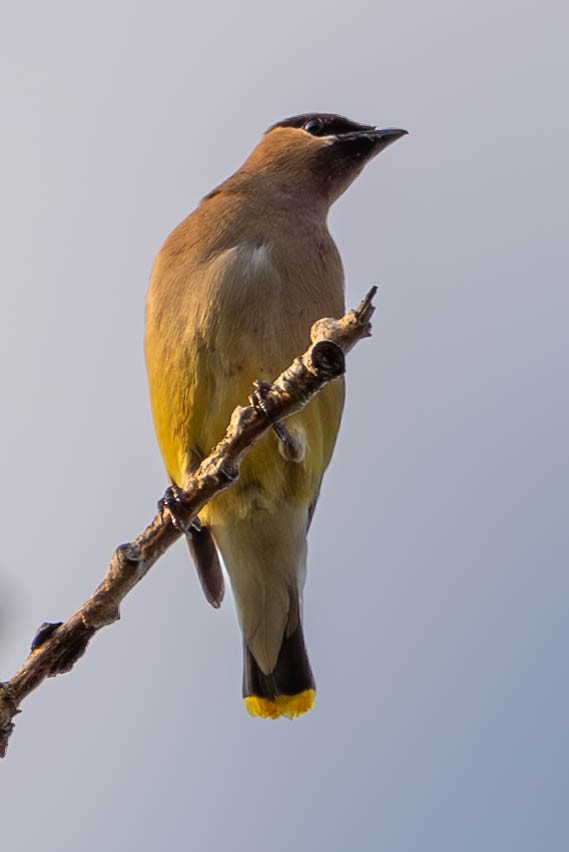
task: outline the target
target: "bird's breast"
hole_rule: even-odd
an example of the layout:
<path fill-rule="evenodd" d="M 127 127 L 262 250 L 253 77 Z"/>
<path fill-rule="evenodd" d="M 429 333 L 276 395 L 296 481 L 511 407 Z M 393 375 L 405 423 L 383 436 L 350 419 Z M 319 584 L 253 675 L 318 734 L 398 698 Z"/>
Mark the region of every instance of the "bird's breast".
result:
<path fill-rule="evenodd" d="M 246 403 L 256 379 L 271 381 L 309 344 L 311 324 L 323 316 L 340 316 L 343 310 L 343 275 L 335 246 L 321 246 L 318 240 L 304 238 L 294 241 L 258 239 L 242 239 L 183 265 L 184 257 L 166 271 L 157 266 L 156 281 L 152 282 L 148 316 L 147 351 L 154 415 L 159 439 L 171 477 L 181 485 L 197 459 L 206 454 L 222 436 L 234 406 Z M 244 461 L 240 485 L 215 501 L 207 512 L 239 500 L 242 508 L 260 483 L 264 498 L 275 506 L 287 490 L 310 502 L 333 448 L 344 396 L 340 386 L 328 389 L 290 422 L 291 427 L 301 432 L 307 447 L 306 461 L 294 468 L 280 456 L 274 435 L 266 436 Z"/>

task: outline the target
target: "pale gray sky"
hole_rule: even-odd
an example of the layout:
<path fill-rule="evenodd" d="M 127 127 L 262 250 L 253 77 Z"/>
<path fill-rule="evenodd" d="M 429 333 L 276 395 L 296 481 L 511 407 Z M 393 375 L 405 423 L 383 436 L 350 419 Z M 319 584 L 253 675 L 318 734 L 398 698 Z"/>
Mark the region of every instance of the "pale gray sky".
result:
<path fill-rule="evenodd" d="M 168 231 L 243 160 L 269 123 L 299 111 L 336 111 L 360 121 L 408 128 L 411 135 L 376 159 L 333 211 L 330 224 L 344 259 L 350 305 L 374 282 L 381 286 L 374 337 L 349 356 L 346 418 L 311 533 L 305 609 L 307 638 L 319 688 L 317 710 L 293 723 L 252 720 L 240 705 L 241 647 L 231 598 L 218 613 L 205 605 L 182 544 L 169 553 L 124 605 L 122 622 L 100 634 L 73 673 L 45 684 L 26 702 L 0 775 L 1 845 L 13 852 L 235 850 L 405 852 L 562 852 L 569 844 L 566 792 L 569 766 L 567 660 L 569 592 L 567 549 L 568 320 L 567 147 L 568 12 L 562 2 L 435 2 L 263 3 L 35 2 L 4 9 L 0 56 L 2 87 L 1 229 L 3 248 L 0 457 L 4 532 L 0 557 L 1 677 L 9 677 L 22 660 L 39 623 L 67 617 L 99 581 L 115 545 L 135 535 L 149 519 L 166 482 L 151 425 L 142 350 L 144 298 L 153 257 Z"/>

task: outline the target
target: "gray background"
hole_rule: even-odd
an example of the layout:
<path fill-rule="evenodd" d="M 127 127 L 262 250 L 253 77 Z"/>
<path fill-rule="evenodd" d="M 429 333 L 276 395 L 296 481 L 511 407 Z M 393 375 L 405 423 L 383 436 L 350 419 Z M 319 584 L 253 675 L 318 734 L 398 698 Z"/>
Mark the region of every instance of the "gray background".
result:
<path fill-rule="evenodd" d="M 330 224 L 345 261 L 348 302 L 353 305 L 372 282 L 382 285 L 373 338 L 350 355 L 348 401 L 342 431 L 311 533 L 306 608 L 308 642 L 320 689 L 316 711 L 293 723 L 252 720 L 240 702 L 241 647 L 231 598 L 219 613 L 205 605 L 182 544 L 175 547 L 124 604 L 122 622 L 100 634 L 73 673 L 45 684 L 26 702 L 0 775 L 1 843 L 6 850 L 283 850 L 492 851 L 568 849 L 567 526 L 567 261 L 567 14 L 562 2 L 368 2 L 211 3 L 53 2 L 6 6 L 1 31 L 2 125 L 1 500 L 1 676 L 8 678 L 23 659 L 38 623 L 67 617 L 96 585 L 116 544 L 135 535 L 147 522 L 166 483 L 150 420 L 142 348 L 144 298 L 153 256 L 169 230 L 244 159 L 269 123 L 304 110 L 338 111 L 360 121 L 407 127 L 412 133 L 377 159 L 333 210 Z"/>

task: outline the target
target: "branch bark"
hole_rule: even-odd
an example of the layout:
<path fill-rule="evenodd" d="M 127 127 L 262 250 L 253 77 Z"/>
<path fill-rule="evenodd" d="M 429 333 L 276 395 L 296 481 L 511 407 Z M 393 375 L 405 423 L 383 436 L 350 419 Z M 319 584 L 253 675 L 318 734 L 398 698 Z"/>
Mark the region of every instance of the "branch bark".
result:
<path fill-rule="evenodd" d="M 46 679 L 69 671 L 85 651 L 90 640 L 97 631 L 120 619 L 120 604 L 127 594 L 146 574 L 163 553 L 182 535 L 209 500 L 238 479 L 241 462 L 247 453 L 273 426 L 299 411 L 330 381 L 342 375 L 346 369 L 344 355 L 361 339 L 371 335 L 370 320 L 374 310 L 372 300 L 378 290 L 374 286 L 357 308 L 348 312 L 341 319 L 323 318 L 311 326 L 311 346 L 283 372 L 263 395 L 263 407 L 239 406 L 233 411 L 226 433 L 188 482 L 186 490 L 171 492 L 159 504 L 159 511 L 146 529 L 132 542 L 120 545 L 113 554 L 104 579 L 84 604 L 65 623 L 43 624 L 34 637 L 29 656 L 11 679 L 0 684 L 0 757 L 4 757 L 21 701 Z"/>

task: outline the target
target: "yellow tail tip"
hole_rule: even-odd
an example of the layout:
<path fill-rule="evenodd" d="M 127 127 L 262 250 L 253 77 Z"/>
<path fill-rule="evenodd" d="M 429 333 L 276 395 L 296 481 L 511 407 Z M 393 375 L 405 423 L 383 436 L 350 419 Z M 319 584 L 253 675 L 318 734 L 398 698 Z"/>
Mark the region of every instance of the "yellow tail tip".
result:
<path fill-rule="evenodd" d="M 276 696 L 273 700 L 258 696 L 248 696 L 243 699 L 247 710 L 252 716 L 258 717 L 275 719 L 284 716 L 292 719 L 311 710 L 315 703 L 315 689 L 309 689 L 295 695 L 284 695 Z"/>

